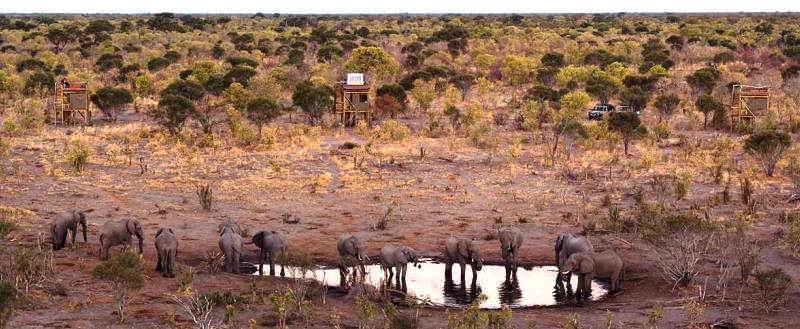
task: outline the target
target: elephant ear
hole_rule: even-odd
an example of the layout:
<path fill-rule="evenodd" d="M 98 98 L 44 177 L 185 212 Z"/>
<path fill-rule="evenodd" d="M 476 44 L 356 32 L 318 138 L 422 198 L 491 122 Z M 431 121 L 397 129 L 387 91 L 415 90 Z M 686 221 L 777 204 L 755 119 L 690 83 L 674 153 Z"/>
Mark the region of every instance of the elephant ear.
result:
<path fill-rule="evenodd" d="M 259 231 L 259 232 L 255 234 L 252 238 L 252 243 L 260 248 L 261 248 L 263 241 L 263 237 L 265 233 L 264 231 Z"/>
<path fill-rule="evenodd" d="M 460 255 L 464 258 L 466 259 L 470 259 L 471 257 L 470 256 L 471 252 L 470 247 L 468 241 L 463 240 L 459 240 L 457 244 L 457 250 L 459 254 Z"/>
<path fill-rule="evenodd" d="M 156 233 L 155 235 L 156 239 L 160 234 L 162 234 L 165 229 L 163 228 L 159 228 Z"/>
<path fill-rule="evenodd" d="M 174 234 L 174 232 L 171 228 L 167 228 L 167 231 L 169 231 L 169 233 Z"/>
<path fill-rule="evenodd" d="M 135 234 L 136 230 L 136 221 L 131 219 L 128 219 L 126 222 L 126 227 L 129 234 Z"/>
<path fill-rule="evenodd" d="M 580 260 L 579 268 L 581 273 L 590 273 L 594 272 L 595 263 L 591 257 L 585 255 L 581 255 Z"/>
<path fill-rule="evenodd" d="M 556 250 L 561 250 L 563 247 L 564 239 L 565 239 L 564 235 L 559 235 L 556 240 L 555 245 Z"/>

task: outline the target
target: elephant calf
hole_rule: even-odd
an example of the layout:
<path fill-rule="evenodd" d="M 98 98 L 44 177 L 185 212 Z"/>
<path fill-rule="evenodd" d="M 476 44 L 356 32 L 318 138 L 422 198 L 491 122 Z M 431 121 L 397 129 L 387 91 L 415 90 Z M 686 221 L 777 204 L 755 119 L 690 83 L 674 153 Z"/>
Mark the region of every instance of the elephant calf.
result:
<path fill-rule="evenodd" d="M 481 270 L 483 261 L 478 243 L 474 240 L 451 237 L 446 240 L 444 248 L 445 268 L 446 274 L 447 276 L 451 275 L 452 267 L 453 263 L 459 263 L 461 270 L 461 280 L 463 284 L 465 276 L 466 265 L 468 262 L 471 266 L 473 275 L 473 281 L 477 279 L 477 272 Z"/>
<path fill-rule="evenodd" d="M 572 254 L 558 271 L 563 272 L 573 271 L 579 273 L 579 280 L 576 294 L 580 295 L 589 296 L 590 292 L 591 282 L 594 277 L 611 280 L 611 293 L 618 291 L 621 287 L 620 282 L 623 276 L 623 261 L 619 255 L 613 250 L 607 250 L 599 253 L 595 252 L 583 252 Z"/>
<path fill-rule="evenodd" d="M 513 227 L 515 228 L 504 228 L 499 231 L 499 239 L 501 247 L 501 255 L 505 262 L 506 274 L 507 278 L 512 273 L 516 275 L 518 263 L 518 253 L 524 240 L 521 232 L 519 228 Z"/>
<path fill-rule="evenodd" d="M 288 256 L 288 240 L 284 234 L 274 231 L 261 231 L 252 236 L 252 241 L 260 250 L 258 270 L 259 274 L 263 275 L 263 265 L 268 259 L 269 263 L 270 276 L 275 276 L 275 265 L 276 259 L 280 262 L 281 268 L 280 275 L 285 276 L 286 261 Z"/>
<path fill-rule="evenodd" d="M 99 238 L 101 247 L 100 252 L 100 256 L 101 260 L 108 260 L 108 249 L 117 245 L 130 245 L 132 235 L 134 235 L 138 238 L 139 246 L 139 254 L 143 254 L 143 247 L 144 237 L 141 224 L 137 220 L 131 219 L 125 219 L 127 220 L 115 221 L 109 221 L 104 224 L 100 232 Z"/>
<path fill-rule="evenodd" d="M 83 233 L 84 242 L 87 242 L 87 228 L 86 213 L 94 211 L 90 209 L 85 211 L 78 209 L 59 214 L 55 216 L 50 225 L 51 238 L 53 250 L 60 250 L 65 246 L 67 238 L 67 233 L 69 233 L 72 238 L 72 246 L 75 247 L 76 238 L 78 231 L 78 226 L 80 223 Z"/>
<path fill-rule="evenodd" d="M 350 234 L 346 234 L 339 237 L 337 241 L 337 249 L 340 256 L 340 271 L 341 283 L 344 284 L 345 278 L 350 261 L 354 258 L 356 264 L 352 264 L 354 267 L 354 278 L 357 273 L 356 265 L 360 268 L 362 276 L 366 276 L 365 262 L 369 261 L 367 254 L 365 245 L 356 237 Z"/>
<path fill-rule="evenodd" d="M 222 226 L 220 232 L 219 247 L 224 257 L 224 271 L 231 273 L 240 274 L 240 260 L 243 248 L 243 241 L 241 235 L 235 231 L 231 226 Z"/>
<path fill-rule="evenodd" d="M 594 250 L 592 244 L 587 238 L 567 233 L 558 236 L 555 242 L 555 253 L 556 267 L 561 268 L 564 263 L 572 254 L 582 252 L 593 252 Z M 564 275 L 560 272 L 556 274 L 555 290 L 560 291 L 564 291 L 563 281 L 567 281 L 567 287 L 571 289 L 571 272 L 569 272 Z"/>
<path fill-rule="evenodd" d="M 387 245 L 382 248 L 380 252 L 380 257 L 381 267 L 387 280 L 391 280 L 391 276 L 394 275 L 391 268 L 395 268 L 397 273 L 396 278 L 396 286 L 402 289 L 405 284 L 406 278 L 407 266 L 410 261 L 416 264 L 418 257 L 415 250 L 406 246 L 401 246 Z"/>
<path fill-rule="evenodd" d="M 161 271 L 164 277 L 175 277 L 174 270 L 174 264 L 176 260 L 178 247 L 178 241 L 172 229 L 170 228 L 160 228 L 155 235 L 155 246 L 158 258 L 156 271 Z"/>

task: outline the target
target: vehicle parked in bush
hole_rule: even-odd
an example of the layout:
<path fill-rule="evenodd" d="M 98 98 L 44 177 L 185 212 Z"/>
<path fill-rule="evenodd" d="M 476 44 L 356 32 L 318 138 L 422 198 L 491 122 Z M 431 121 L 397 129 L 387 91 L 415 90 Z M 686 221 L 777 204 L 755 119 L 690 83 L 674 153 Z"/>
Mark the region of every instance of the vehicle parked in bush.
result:
<path fill-rule="evenodd" d="M 610 104 L 601 104 L 596 105 L 588 111 L 588 120 L 602 120 L 604 116 L 612 114 L 615 110 L 614 106 Z"/>

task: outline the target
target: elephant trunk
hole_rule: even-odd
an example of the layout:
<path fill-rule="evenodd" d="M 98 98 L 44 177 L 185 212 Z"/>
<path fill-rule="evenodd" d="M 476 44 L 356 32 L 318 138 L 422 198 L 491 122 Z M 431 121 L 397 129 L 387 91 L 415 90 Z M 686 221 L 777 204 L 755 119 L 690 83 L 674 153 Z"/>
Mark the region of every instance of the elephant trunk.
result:
<path fill-rule="evenodd" d="M 139 254 L 143 254 L 143 247 L 144 239 L 142 235 L 137 234 L 137 236 L 139 244 Z"/>
<path fill-rule="evenodd" d="M 82 232 L 83 234 L 84 242 L 87 242 L 87 223 L 85 221 L 81 221 Z"/>

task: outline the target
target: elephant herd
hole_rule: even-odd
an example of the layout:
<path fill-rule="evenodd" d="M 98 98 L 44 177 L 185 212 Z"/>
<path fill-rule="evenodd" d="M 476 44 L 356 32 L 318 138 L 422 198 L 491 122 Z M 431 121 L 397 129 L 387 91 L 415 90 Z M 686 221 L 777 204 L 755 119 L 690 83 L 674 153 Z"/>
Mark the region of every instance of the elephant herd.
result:
<path fill-rule="evenodd" d="M 610 279 L 612 292 L 619 291 L 624 265 L 621 257 L 612 249 L 597 253 L 587 238 L 570 234 L 560 234 L 555 241 L 555 260 L 558 268 L 555 287 L 557 293 L 571 292 L 571 274 L 578 274 L 577 296 L 589 297 L 592 278 Z M 459 263 L 461 281 L 464 281 L 467 264 L 471 267 L 473 280 L 477 279 L 477 272 L 481 270 L 483 263 L 482 253 L 477 240 L 451 237 L 444 241 L 442 253 L 445 264 L 445 275 L 450 278 L 453 264 Z M 275 275 L 275 265 L 278 261 L 281 266 L 280 276 L 284 276 L 288 251 L 288 238 L 282 233 L 263 229 L 252 236 L 252 243 L 259 248 L 258 272 L 263 275 L 263 264 L 268 263 L 270 275 Z M 133 219 L 106 222 L 102 227 L 99 235 L 101 260 L 107 260 L 111 246 L 130 245 L 133 235 L 138 239 L 138 253 L 143 254 L 144 233 L 140 223 Z M 397 287 L 405 287 L 407 268 L 409 262 L 418 267 L 419 254 L 409 246 L 387 245 L 380 250 L 379 259 L 382 270 L 388 281 L 395 275 Z M 219 247 L 224 258 L 224 271 L 240 274 L 240 261 L 243 250 L 243 240 L 240 227 L 234 220 L 228 219 L 217 227 L 219 238 Z M 340 259 L 340 276 L 344 285 L 349 267 L 353 267 L 354 279 L 360 271 L 362 277 L 366 275 L 365 264 L 369 262 L 365 244 L 354 235 L 346 234 L 339 237 L 336 244 Z M 69 212 L 56 215 L 50 226 L 53 250 L 59 250 L 65 246 L 68 232 L 72 237 L 71 243 L 74 247 L 79 224 L 83 230 L 84 243 L 87 239 L 87 228 L 86 213 L 93 211 L 74 210 Z M 178 240 L 172 228 L 162 227 L 155 233 L 155 246 L 158 260 L 156 269 L 166 277 L 174 277 L 174 266 L 178 250 Z M 518 264 L 518 255 L 524 240 L 521 230 L 515 227 L 504 227 L 497 232 L 507 277 L 516 276 Z M 565 291 L 564 280 L 568 284 Z"/>

